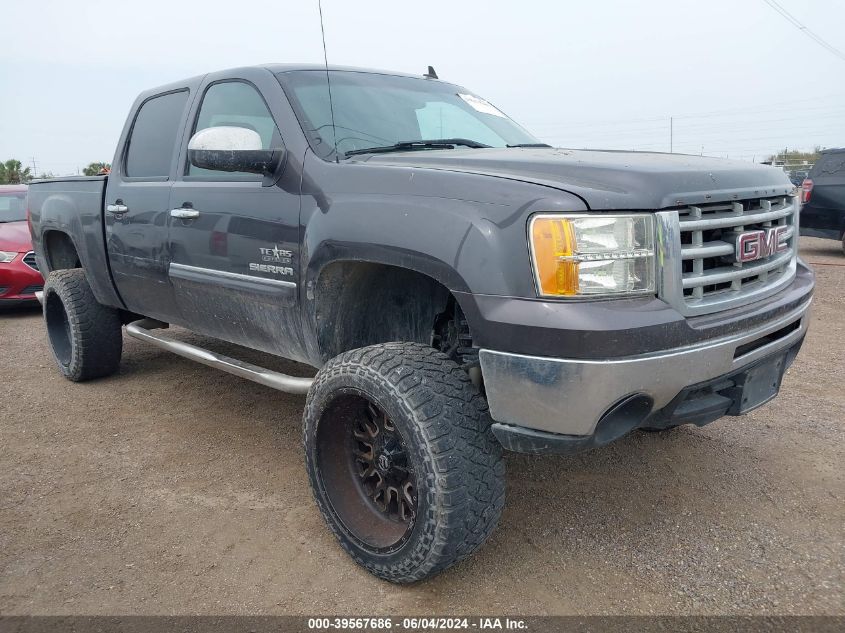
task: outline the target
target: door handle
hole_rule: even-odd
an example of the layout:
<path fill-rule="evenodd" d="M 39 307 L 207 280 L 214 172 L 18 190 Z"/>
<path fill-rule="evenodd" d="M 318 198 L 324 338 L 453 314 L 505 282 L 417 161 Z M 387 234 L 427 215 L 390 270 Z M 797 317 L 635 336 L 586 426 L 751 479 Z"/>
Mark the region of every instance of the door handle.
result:
<path fill-rule="evenodd" d="M 127 213 L 129 210 L 128 206 L 121 203 L 117 203 L 113 204 L 108 204 L 106 207 L 106 211 L 115 215 L 121 215 Z"/>
<path fill-rule="evenodd" d="M 170 213 L 171 217 L 182 219 L 193 219 L 198 218 L 200 214 L 197 210 L 190 208 L 182 208 L 171 209 Z"/>

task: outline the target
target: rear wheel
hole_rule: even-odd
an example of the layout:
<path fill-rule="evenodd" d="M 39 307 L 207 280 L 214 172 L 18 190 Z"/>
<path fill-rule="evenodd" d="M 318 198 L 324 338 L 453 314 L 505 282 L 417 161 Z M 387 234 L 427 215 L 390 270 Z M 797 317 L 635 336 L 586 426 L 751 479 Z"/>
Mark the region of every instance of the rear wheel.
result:
<path fill-rule="evenodd" d="M 122 349 L 122 325 L 118 311 L 99 304 L 93 294 L 82 269 L 51 271 L 44 286 L 43 309 L 48 336 L 53 355 L 62 374 L 70 380 L 78 382 L 113 374 L 118 370 Z"/>
<path fill-rule="evenodd" d="M 390 343 L 355 350 L 334 358 L 320 371 L 310 391 L 304 415 L 304 440 L 309 477 L 320 511 L 344 548 L 357 562 L 379 577 L 395 582 L 413 582 L 439 572 L 475 551 L 491 535 L 504 505 L 504 466 L 500 446 L 491 433 L 486 403 L 465 372 L 441 353 L 417 343 Z"/>

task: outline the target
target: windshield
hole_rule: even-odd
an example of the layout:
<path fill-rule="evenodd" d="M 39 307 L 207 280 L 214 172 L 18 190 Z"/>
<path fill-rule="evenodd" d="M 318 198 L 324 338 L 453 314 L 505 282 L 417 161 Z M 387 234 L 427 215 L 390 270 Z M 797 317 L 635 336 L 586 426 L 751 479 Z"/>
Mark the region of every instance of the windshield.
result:
<path fill-rule="evenodd" d="M 342 159 L 347 152 L 412 141 L 446 139 L 465 139 L 485 146 L 500 147 L 511 145 L 539 144 L 538 140 L 485 100 L 456 85 L 427 79 L 350 71 L 330 71 L 331 92 L 337 148 Z M 335 145 L 325 70 L 283 72 L 278 75 L 315 152 L 323 158 L 333 157 Z"/>
<path fill-rule="evenodd" d="M 18 192 L 11 194 L 4 194 L 0 193 L 0 223 L 7 222 L 21 221 L 26 219 L 25 200 L 26 193 L 22 192 Z"/>

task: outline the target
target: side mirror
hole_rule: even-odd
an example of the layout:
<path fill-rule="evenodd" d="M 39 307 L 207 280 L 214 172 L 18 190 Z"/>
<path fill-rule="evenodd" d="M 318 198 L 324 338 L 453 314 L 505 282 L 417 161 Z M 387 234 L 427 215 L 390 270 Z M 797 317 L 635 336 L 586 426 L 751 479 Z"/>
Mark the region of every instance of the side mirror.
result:
<path fill-rule="evenodd" d="M 273 174 L 280 165 L 285 149 L 263 149 L 261 138 L 257 132 L 247 128 L 232 126 L 220 126 L 203 129 L 192 136 L 188 146 L 188 158 L 191 165 L 205 169 L 228 172 L 245 172 L 266 175 Z"/>

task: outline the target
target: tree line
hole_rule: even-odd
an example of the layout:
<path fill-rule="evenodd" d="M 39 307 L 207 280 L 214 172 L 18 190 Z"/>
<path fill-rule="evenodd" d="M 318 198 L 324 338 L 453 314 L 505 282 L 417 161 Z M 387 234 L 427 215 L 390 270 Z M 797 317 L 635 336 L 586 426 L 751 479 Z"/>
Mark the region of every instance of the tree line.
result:
<path fill-rule="evenodd" d="M 769 156 L 765 162 L 775 165 L 788 165 L 797 166 L 806 165 L 811 166 L 820 158 L 821 146 L 816 146 L 813 151 L 805 151 L 784 149 L 776 154 Z"/>
<path fill-rule="evenodd" d="M 25 184 L 36 178 L 49 178 L 54 177 L 54 173 L 42 173 L 36 176 L 29 167 L 24 168 L 20 160 L 14 159 L 9 159 L 0 163 L 0 184 Z M 105 174 L 109 173 L 111 167 L 109 163 L 101 162 L 91 162 L 82 171 L 85 176 L 92 176 Z"/>

